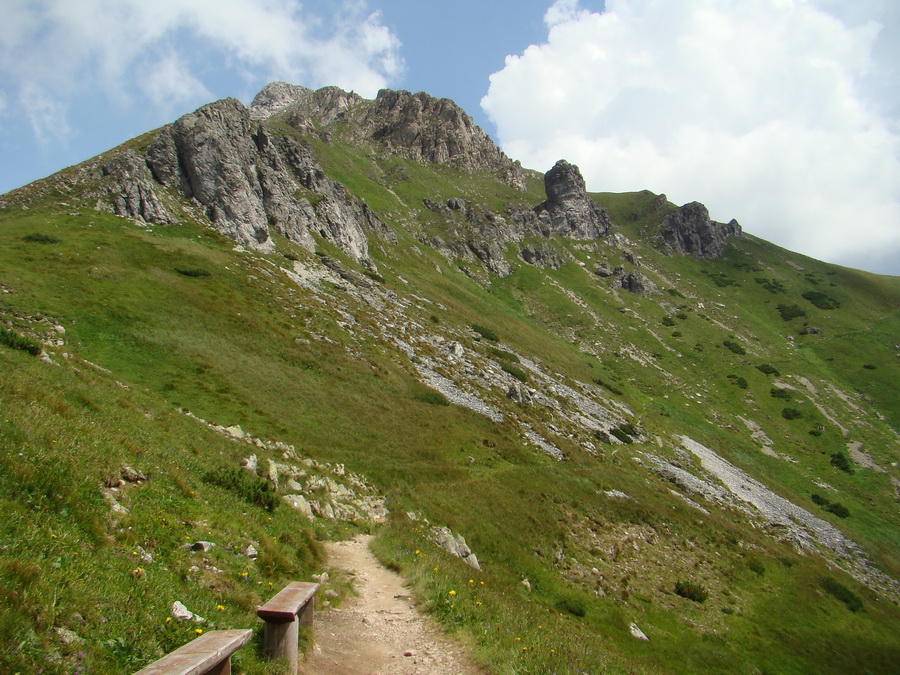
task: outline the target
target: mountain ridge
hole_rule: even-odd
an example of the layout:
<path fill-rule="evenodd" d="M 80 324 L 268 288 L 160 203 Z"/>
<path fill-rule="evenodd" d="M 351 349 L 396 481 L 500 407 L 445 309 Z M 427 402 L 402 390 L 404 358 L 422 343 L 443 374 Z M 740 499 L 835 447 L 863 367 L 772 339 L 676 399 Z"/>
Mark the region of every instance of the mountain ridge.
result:
<path fill-rule="evenodd" d="M 701 204 L 674 206 L 662 194 L 588 194 L 577 168 L 563 160 L 544 176 L 522 170 L 523 190 L 507 181 L 508 163 L 472 166 L 448 152 L 428 153 L 465 126 L 456 110 L 441 130 L 446 103 L 407 93 L 381 95 L 389 116 L 375 124 L 372 103 L 340 90 L 271 86 L 254 112 L 233 99 L 217 102 L 74 168 L 0 198 L 0 316 L 11 335 L 0 349 L 0 397 L 12 414 L 4 423 L 0 495 L 6 514 L 38 509 L 40 537 L 24 537 L 9 517 L 0 551 L 0 583 L 13 601 L 1 618 L 11 638 L 0 664 L 25 670 L 59 652 L 60 669 L 77 667 L 79 648 L 109 673 L 146 662 L 189 632 L 155 630 L 177 593 L 208 617 L 226 608 L 231 626 L 247 623 L 267 584 L 322 571 L 314 541 L 373 527 L 380 557 L 406 574 L 416 599 L 438 619 L 463 633 L 492 672 L 544 672 L 574 664 L 582 670 L 685 672 L 888 669 L 896 660 L 898 450 L 896 388 L 900 291 L 897 280 L 821 264 L 744 234 L 736 223 L 713 223 Z M 71 598 L 68 554 L 42 576 L 30 576 L 28 565 L 47 559 L 60 532 L 107 589 L 111 600 Z M 182 549 L 178 532 L 220 543 L 204 560 Z M 137 587 L 147 607 L 133 617 L 116 609 Z M 380 494 L 389 512 L 381 525 L 365 507 Z M 28 605 L 28 597 L 63 597 L 58 609 Z M 138 547 L 158 562 L 125 569 Z M 119 464 L 140 469 L 146 480 L 131 484 Z M 85 641 L 60 645 L 59 628 Z M 261 559 L 239 555 L 251 539 Z M 481 571 L 454 556 L 476 554 Z M 37 345 L 40 361 L 13 344 Z M 246 671 L 268 672 L 251 654 Z M 130 512 L 113 518 L 111 499 Z M 245 572 L 263 586 L 247 588 Z"/>

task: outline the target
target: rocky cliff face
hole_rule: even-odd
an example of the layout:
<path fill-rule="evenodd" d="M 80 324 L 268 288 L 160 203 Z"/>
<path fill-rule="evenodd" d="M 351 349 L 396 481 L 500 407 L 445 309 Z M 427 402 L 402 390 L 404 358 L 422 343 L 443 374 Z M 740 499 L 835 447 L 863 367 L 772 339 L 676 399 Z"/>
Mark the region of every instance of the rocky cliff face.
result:
<path fill-rule="evenodd" d="M 703 258 L 718 258 L 724 255 L 728 239 L 742 237 L 742 230 L 736 220 L 731 220 L 727 225 L 710 220 L 707 208 L 698 202 L 690 202 L 666 217 L 661 224 L 660 239 L 663 246 L 676 252 Z"/>

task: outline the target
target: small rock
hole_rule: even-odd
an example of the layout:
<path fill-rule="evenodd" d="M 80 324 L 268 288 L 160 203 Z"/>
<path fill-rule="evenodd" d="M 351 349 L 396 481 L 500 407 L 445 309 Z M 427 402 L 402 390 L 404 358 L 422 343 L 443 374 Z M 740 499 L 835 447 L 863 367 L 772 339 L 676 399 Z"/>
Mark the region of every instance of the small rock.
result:
<path fill-rule="evenodd" d="M 205 553 L 209 551 L 214 547 L 215 547 L 215 543 L 201 540 L 193 543 L 190 550 L 197 551 L 201 551 Z"/>
<path fill-rule="evenodd" d="M 325 583 L 329 580 L 329 576 L 327 572 L 324 572 L 320 574 L 315 574 L 311 575 L 312 579 L 321 584 Z"/>
<path fill-rule="evenodd" d="M 55 629 L 57 635 L 62 643 L 68 645 L 79 643 L 85 641 L 73 631 L 60 627 Z"/>
<path fill-rule="evenodd" d="M 649 639 L 643 632 L 633 621 L 630 625 L 629 630 L 631 634 L 634 638 L 649 641 Z"/>
<path fill-rule="evenodd" d="M 121 472 L 121 476 L 124 481 L 133 483 L 145 481 L 147 480 L 146 476 L 142 473 L 128 466 L 124 466 Z"/>
<path fill-rule="evenodd" d="M 411 657 L 415 656 L 415 652 L 412 650 L 407 650 L 404 652 L 404 656 L 407 657 Z"/>
<path fill-rule="evenodd" d="M 258 556 L 258 552 L 256 548 L 252 544 L 248 544 L 243 550 L 242 553 L 246 558 L 254 559 Z"/>
<path fill-rule="evenodd" d="M 198 623 L 205 623 L 206 620 L 187 609 L 185 605 L 179 601 L 175 601 L 172 606 L 170 612 L 172 617 L 178 620 L 185 621 L 192 621 Z"/>
<path fill-rule="evenodd" d="M 329 589 L 325 591 L 324 595 L 327 597 L 331 598 L 335 598 L 339 597 L 339 593 L 332 589 Z"/>

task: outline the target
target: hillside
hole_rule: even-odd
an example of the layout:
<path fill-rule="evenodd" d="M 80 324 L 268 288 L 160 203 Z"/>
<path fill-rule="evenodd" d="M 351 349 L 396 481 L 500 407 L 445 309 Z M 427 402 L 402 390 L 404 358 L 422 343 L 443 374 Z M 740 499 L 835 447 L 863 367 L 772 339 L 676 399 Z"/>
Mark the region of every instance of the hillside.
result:
<path fill-rule="evenodd" d="M 492 672 L 892 672 L 900 658 L 900 468 L 900 280 L 814 261 L 751 236 L 736 223 L 713 223 L 702 204 L 673 205 L 662 194 L 587 194 L 578 168 L 561 160 L 545 177 L 507 158 L 455 103 L 423 94 L 383 91 L 373 102 L 331 87 L 315 91 L 276 82 L 262 91 L 249 109 L 233 99 L 219 101 L 75 167 L 0 197 L 0 501 L 0 670 L 11 672 L 132 672 L 209 627 L 256 626 L 255 606 L 285 583 L 326 570 L 321 542 L 370 530 L 378 557 L 405 576 L 418 603 L 462 639 Z M 245 648 L 235 666 L 240 673 L 278 672 Z M 350 582 L 336 574 L 322 588 L 338 605 Z M 206 620 L 203 625 L 170 617 L 175 600 Z"/>

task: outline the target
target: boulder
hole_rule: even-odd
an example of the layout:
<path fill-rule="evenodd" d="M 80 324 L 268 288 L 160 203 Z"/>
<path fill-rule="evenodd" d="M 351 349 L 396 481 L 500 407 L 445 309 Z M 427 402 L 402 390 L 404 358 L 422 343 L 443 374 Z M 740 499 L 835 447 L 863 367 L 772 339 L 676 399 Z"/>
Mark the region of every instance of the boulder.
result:
<path fill-rule="evenodd" d="M 468 546 L 464 538 L 460 535 L 454 535 L 450 529 L 446 527 L 438 527 L 436 526 L 431 528 L 430 535 L 431 540 L 440 548 L 454 556 L 461 559 L 475 569 L 482 570 L 475 555 Z"/>

